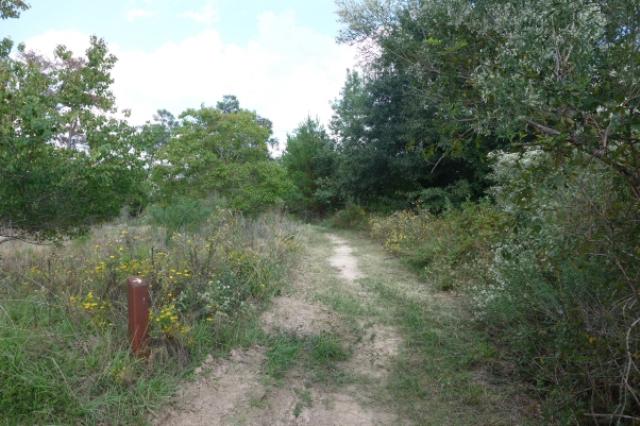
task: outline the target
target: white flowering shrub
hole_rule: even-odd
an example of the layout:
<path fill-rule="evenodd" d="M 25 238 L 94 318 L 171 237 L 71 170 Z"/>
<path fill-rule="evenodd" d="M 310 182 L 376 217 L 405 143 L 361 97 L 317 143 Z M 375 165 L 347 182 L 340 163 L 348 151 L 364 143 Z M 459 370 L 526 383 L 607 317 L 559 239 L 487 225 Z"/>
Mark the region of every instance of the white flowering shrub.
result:
<path fill-rule="evenodd" d="M 635 365 L 640 348 L 638 290 L 637 284 L 640 277 L 640 227 L 637 220 L 638 206 L 618 177 L 601 166 L 578 156 L 562 162 L 541 151 L 531 150 L 521 154 L 497 153 L 493 176 L 496 184 L 492 191 L 498 208 L 512 217 L 515 226 L 493 249 L 493 263 L 490 269 L 492 283 L 473 292 L 476 307 L 489 331 L 510 351 L 511 359 L 519 364 L 523 373 L 550 395 L 548 407 L 550 416 L 564 422 L 583 423 L 585 413 L 615 413 L 630 415 L 640 412 L 637 396 L 640 372 Z"/>

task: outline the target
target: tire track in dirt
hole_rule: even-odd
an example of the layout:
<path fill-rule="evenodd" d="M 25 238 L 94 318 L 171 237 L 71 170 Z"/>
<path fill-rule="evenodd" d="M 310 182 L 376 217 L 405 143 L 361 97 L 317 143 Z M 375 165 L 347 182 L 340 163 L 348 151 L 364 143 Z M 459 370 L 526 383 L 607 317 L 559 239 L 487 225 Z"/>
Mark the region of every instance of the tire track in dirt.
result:
<path fill-rule="evenodd" d="M 154 424 L 163 426 L 192 425 L 309 425 L 327 426 L 348 425 L 368 426 L 373 425 L 404 424 L 386 407 L 377 406 L 371 395 L 372 378 L 380 387 L 384 382 L 390 361 L 397 353 L 402 342 L 400 335 L 394 328 L 377 323 L 374 318 L 358 318 L 357 323 L 361 330 L 361 338 L 351 346 L 352 358 L 338 366 L 347 373 L 366 379 L 344 385 L 317 383 L 303 370 L 296 368 L 288 372 L 279 385 L 269 384 L 264 376 L 265 348 L 257 347 L 242 351 L 234 351 L 228 359 L 209 360 L 200 368 L 201 372 L 194 382 L 186 384 L 176 397 L 172 409 L 156 418 Z M 271 306 L 260 318 L 266 333 L 286 332 L 305 337 L 325 333 L 337 334 L 344 343 L 355 340 L 340 315 L 314 300 L 328 276 L 339 280 L 338 290 L 365 302 L 372 297 L 357 281 L 365 276 L 358 267 L 358 261 L 347 241 L 334 235 L 324 236 L 311 231 L 315 244 L 309 244 L 305 257 L 288 293 L 275 298 Z M 301 405 L 301 394 L 307 402 Z"/>

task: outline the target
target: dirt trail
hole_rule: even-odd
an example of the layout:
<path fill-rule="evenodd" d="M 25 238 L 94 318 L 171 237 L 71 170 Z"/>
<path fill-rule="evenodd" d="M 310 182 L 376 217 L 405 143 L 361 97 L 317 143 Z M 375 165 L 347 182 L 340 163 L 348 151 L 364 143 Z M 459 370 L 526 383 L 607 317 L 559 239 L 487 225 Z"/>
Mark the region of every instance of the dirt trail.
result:
<path fill-rule="evenodd" d="M 356 281 L 365 276 L 359 268 L 358 261 L 347 241 L 334 235 L 314 235 L 316 241 L 310 245 L 301 268 L 287 294 L 277 297 L 261 319 L 265 333 L 287 332 L 300 336 L 311 336 L 326 333 L 336 334 L 350 345 L 351 358 L 337 367 L 355 378 L 343 384 L 316 382 L 304 370 L 294 369 L 287 374 L 282 383 L 274 384 L 264 378 L 265 349 L 259 347 L 233 352 L 229 359 L 216 360 L 210 359 L 200 368 L 198 378 L 184 387 L 176 398 L 172 408 L 154 419 L 155 425 L 326 425 L 375 425 L 404 424 L 388 408 L 377 405 L 371 395 L 370 383 L 366 379 L 384 380 L 390 359 L 397 353 L 402 338 L 394 328 L 377 323 L 373 318 L 359 318 L 354 327 L 346 323 L 343 317 L 318 300 L 318 295 L 327 290 L 327 283 L 332 283 L 332 289 L 360 299 L 371 297 Z"/>
<path fill-rule="evenodd" d="M 334 245 L 334 254 L 328 259 L 331 266 L 338 270 L 341 277 L 350 283 L 353 283 L 356 279 L 364 277 L 363 276 L 359 269 L 357 259 L 352 255 L 353 250 L 352 249 L 345 240 L 334 235 L 327 236 Z"/>
<path fill-rule="evenodd" d="M 209 359 L 198 370 L 194 381 L 184 385 L 170 409 L 151 419 L 154 424 L 163 426 L 206 425 L 358 426 L 423 424 L 488 425 L 538 424 L 529 419 L 517 389 L 509 383 L 500 382 L 480 366 L 456 361 L 473 353 L 478 346 L 468 344 L 454 297 L 431 288 L 394 258 L 388 256 L 379 245 L 355 234 L 335 235 L 311 226 L 306 235 L 305 254 L 289 288 L 275 300 L 259 320 L 266 336 L 249 349 L 235 351 L 225 359 Z M 328 336 L 340 342 L 345 357 L 331 359 L 330 367 L 313 365 L 309 343 Z M 285 346 L 293 341 L 304 355 L 288 360 L 283 373 L 275 376 L 268 366 L 276 358 L 274 348 L 284 336 Z"/>

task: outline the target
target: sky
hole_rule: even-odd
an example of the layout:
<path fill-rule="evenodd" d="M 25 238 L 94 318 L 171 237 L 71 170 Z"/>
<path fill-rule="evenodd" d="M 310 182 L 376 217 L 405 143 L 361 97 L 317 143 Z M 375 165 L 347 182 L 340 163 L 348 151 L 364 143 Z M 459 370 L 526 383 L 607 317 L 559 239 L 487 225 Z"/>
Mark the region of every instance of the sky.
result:
<path fill-rule="evenodd" d="M 346 70 L 355 67 L 357 61 L 356 48 L 335 42 L 339 29 L 334 0 L 66 0 L 62 1 L 29 0 L 31 7 L 17 20 L 0 21 L 0 38 L 8 36 L 17 42 L 24 42 L 28 49 L 50 54 L 58 44 L 64 44 L 79 54 L 86 49 L 91 34 L 103 38 L 119 60 L 112 74 L 115 81 L 113 88 L 118 108 L 131 110 L 131 124 L 144 124 L 159 109 L 167 109 L 176 115 L 187 108 L 203 105 L 212 106 L 226 94 L 237 95 L 242 106 L 272 120 L 275 134 L 283 147 L 287 134 L 309 115 L 327 124 L 332 114 L 331 102 L 338 97 L 346 76 Z"/>

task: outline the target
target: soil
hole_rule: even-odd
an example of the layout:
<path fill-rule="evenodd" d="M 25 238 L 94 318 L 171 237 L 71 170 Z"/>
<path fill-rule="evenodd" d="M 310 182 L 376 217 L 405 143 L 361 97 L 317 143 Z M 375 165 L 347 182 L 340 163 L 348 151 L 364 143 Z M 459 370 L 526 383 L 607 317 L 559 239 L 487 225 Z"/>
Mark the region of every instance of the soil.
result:
<path fill-rule="evenodd" d="M 149 420 L 156 425 L 307 425 L 312 426 L 438 424 L 529 424 L 520 403 L 508 386 L 503 389 L 492 385 L 484 377 L 470 376 L 468 385 L 493 392 L 497 399 L 480 394 L 454 395 L 443 399 L 437 394 L 438 381 L 448 378 L 435 376 L 431 380 L 427 398 L 420 402 L 423 416 L 417 418 L 403 410 L 398 395 L 389 393 L 392 374 L 398 374 L 397 364 L 413 356 L 411 342 L 406 341 L 392 310 L 375 287 L 381 281 L 411 300 L 418 300 L 425 309 L 437 309 L 437 319 L 457 318 L 453 297 L 433 290 L 395 258 L 390 257 L 376 244 L 349 233 L 338 235 L 311 227 L 307 235 L 306 252 L 285 293 L 275 298 L 260 318 L 262 327 L 267 336 L 284 333 L 302 338 L 329 334 L 336 337 L 347 350 L 348 358 L 333 365 L 335 375 L 319 379 L 314 369 L 295 364 L 278 380 L 266 373 L 267 349 L 256 345 L 248 349 L 234 351 L 223 360 L 210 357 L 195 373 L 196 379 L 183 385 L 168 409 Z M 435 324 L 432 333 L 451 332 L 456 329 L 439 330 Z"/>
<path fill-rule="evenodd" d="M 197 378 L 184 386 L 172 403 L 172 408 L 156 417 L 152 423 L 163 426 L 204 425 L 313 425 L 321 426 L 344 425 L 378 425 L 397 424 L 397 416 L 387 408 L 378 406 L 356 385 L 336 386 L 314 383 L 306 377 L 304 371 L 295 370 L 286 376 L 283 383 L 273 386 L 263 379 L 263 366 L 266 351 L 258 346 L 245 351 L 234 351 L 228 359 L 209 359 L 196 372 Z M 303 267 L 297 274 L 288 294 L 275 298 L 271 306 L 261 317 L 263 329 L 268 333 L 283 331 L 301 336 L 317 335 L 323 332 L 334 333 L 347 333 L 339 315 L 313 298 L 320 284 L 309 276 L 335 275 L 344 287 L 356 295 L 364 292 L 357 289 L 356 281 L 364 276 L 358 266 L 358 261 L 347 241 L 335 235 L 327 235 L 325 243 L 330 253 L 328 259 L 324 250 L 310 250 L 304 264 L 314 266 L 315 270 Z M 401 343 L 401 337 L 394 328 L 368 321 L 361 340 L 352 351 L 354 355 L 342 366 L 346 371 L 379 380 L 385 377 L 389 360 L 396 354 Z M 346 341 L 353 338 L 345 335 Z"/>

